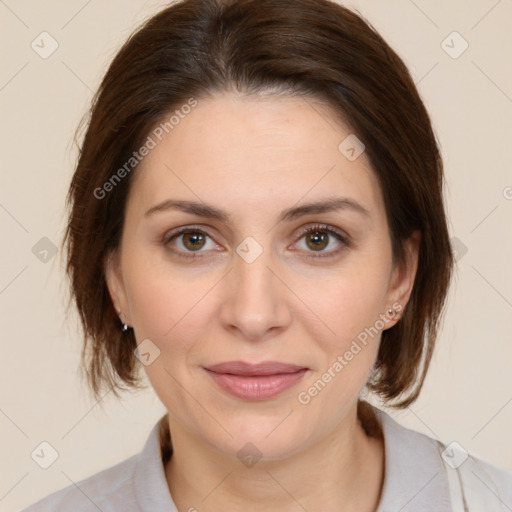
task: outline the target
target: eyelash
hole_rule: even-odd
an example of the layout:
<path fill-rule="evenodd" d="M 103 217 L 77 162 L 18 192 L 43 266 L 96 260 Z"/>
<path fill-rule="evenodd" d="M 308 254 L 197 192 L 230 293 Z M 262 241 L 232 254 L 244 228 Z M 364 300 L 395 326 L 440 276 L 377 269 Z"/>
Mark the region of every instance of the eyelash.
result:
<path fill-rule="evenodd" d="M 323 224 L 318 224 L 303 230 L 298 240 L 311 233 L 320 232 L 324 232 L 335 237 L 338 241 L 342 242 L 343 246 L 335 250 L 324 253 L 321 251 L 315 254 L 315 251 L 306 251 L 311 253 L 303 257 L 314 259 L 338 256 L 337 255 L 345 248 L 350 246 L 349 238 L 333 227 Z M 210 238 L 212 238 L 205 231 L 194 226 L 189 226 L 187 227 L 181 228 L 177 231 L 165 236 L 163 240 L 163 245 L 168 246 L 170 242 L 177 238 L 184 233 L 200 233 Z M 174 249 L 170 249 L 172 252 L 180 257 L 191 260 L 203 257 L 199 251 L 195 253 L 192 251 L 178 251 Z"/>

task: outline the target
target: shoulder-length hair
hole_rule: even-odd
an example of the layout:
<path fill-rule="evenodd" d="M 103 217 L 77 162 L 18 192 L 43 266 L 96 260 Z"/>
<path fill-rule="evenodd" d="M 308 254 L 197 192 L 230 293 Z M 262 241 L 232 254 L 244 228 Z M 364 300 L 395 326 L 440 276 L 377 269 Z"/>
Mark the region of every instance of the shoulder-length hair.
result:
<path fill-rule="evenodd" d="M 168 121 L 178 107 L 221 91 L 235 90 L 245 94 L 257 94 L 268 91 L 314 98 L 327 104 L 346 121 L 363 144 L 383 194 L 395 263 L 404 262 L 404 243 L 416 228 L 421 231 L 418 267 L 411 296 L 400 322 L 383 332 L 374 375 L 367 386 L 392 406 L 405 407 L 417 399 L 430 362 L 453 268 L 453 259 L 443 203 L 443 169 L 440 153 L 429 116 L 405 64 L 369 23 L 357 14 L 330 0 L 185 0 L 168 6 L 137 29 L 115 56 L 93 100 L 77 164 L 68 194 L 69 220 L 63 243 L 67 251 L 67 271 L 71 284 L 71 297 L 77 305 L 84 332 L 82 367 L 96 398 L 104 385 L 114 391 L 139 386 L 138 362 L 135 356 L 136 341 L 132 331 L 123 333 L 107 288 L 104 271 L 106 258 L 118 247 L 123 227 L 125 204 L 136 167 L 132 154 L 145 143 L 152 128 Z"/>

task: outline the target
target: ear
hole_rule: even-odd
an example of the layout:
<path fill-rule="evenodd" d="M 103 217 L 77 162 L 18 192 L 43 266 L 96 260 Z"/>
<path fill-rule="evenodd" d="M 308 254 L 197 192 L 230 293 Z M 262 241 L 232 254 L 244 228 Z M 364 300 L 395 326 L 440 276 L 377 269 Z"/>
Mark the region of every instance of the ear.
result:
<path fill-rule="evenodd" d="M 393 269 L 389 284 L 387 297 L 389 306 L 397 311 L 397 313 L 402 313 L 408 302 L 413 289 L 418 266 L 419 252 L 421 241 L 421 231 L 415 230 L 404 244 L 405 254 L 404 262 L 401 264 L 397 262 Z M 399 320 L 398 316 L 393 324 Z"/>
<path fill-rule="evenodd" d="M 127 296 L 123 279 L 118 251 L 114 250 L 108 254 L 105 260 L 104 267 L 105 278 L 112 302 L 122 322 L 129 324 L 131 323 L 130 319 Z"/>

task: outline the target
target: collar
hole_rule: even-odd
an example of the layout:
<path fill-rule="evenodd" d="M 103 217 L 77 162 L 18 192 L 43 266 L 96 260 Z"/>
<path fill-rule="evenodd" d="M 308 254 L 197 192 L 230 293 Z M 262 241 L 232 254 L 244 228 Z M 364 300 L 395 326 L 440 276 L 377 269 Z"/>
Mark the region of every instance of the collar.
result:
<path fill-rule="evenodd" d="M 385 455 L 385 471 L 383 487 L 379 504 L 376 512 L 411 512 L 452 511 L 447 479 L 446 470 L 439 451 L 440 443 L 424 434 L 403 427 L 384 411 L 372 406 L 372 410 L 376 415 L 383 431 Z"/>
<path fill-rule="evenodd" d="M 168 413 L 160 418 L 151 431 L 142 451 L 138 456 L 134 473 L 134 489 L 140 512 L 154 512 L 160 510 L 170 512 L 178 512 L 178 511 L 171 497 L 165 474 L 164 463 L 170 456 L 172 452 L 169 432 Z"/>

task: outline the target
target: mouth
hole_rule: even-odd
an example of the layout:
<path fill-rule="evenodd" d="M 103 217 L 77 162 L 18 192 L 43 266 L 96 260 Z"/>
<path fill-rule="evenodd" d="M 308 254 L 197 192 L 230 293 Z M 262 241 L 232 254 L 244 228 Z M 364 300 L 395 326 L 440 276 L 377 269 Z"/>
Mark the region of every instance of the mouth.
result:
<path fill-rule="evenodd" d="M 269 399 L 278 395 L 298 383 L 308 370 L 308 368 L 292 364 L 271 361 L 266 363 L 254 364 L 238 361 L 217 364 L 204 368 L 210 376 L 222 390 L 235 397 L 250 401 L 260 401 Z"/>

